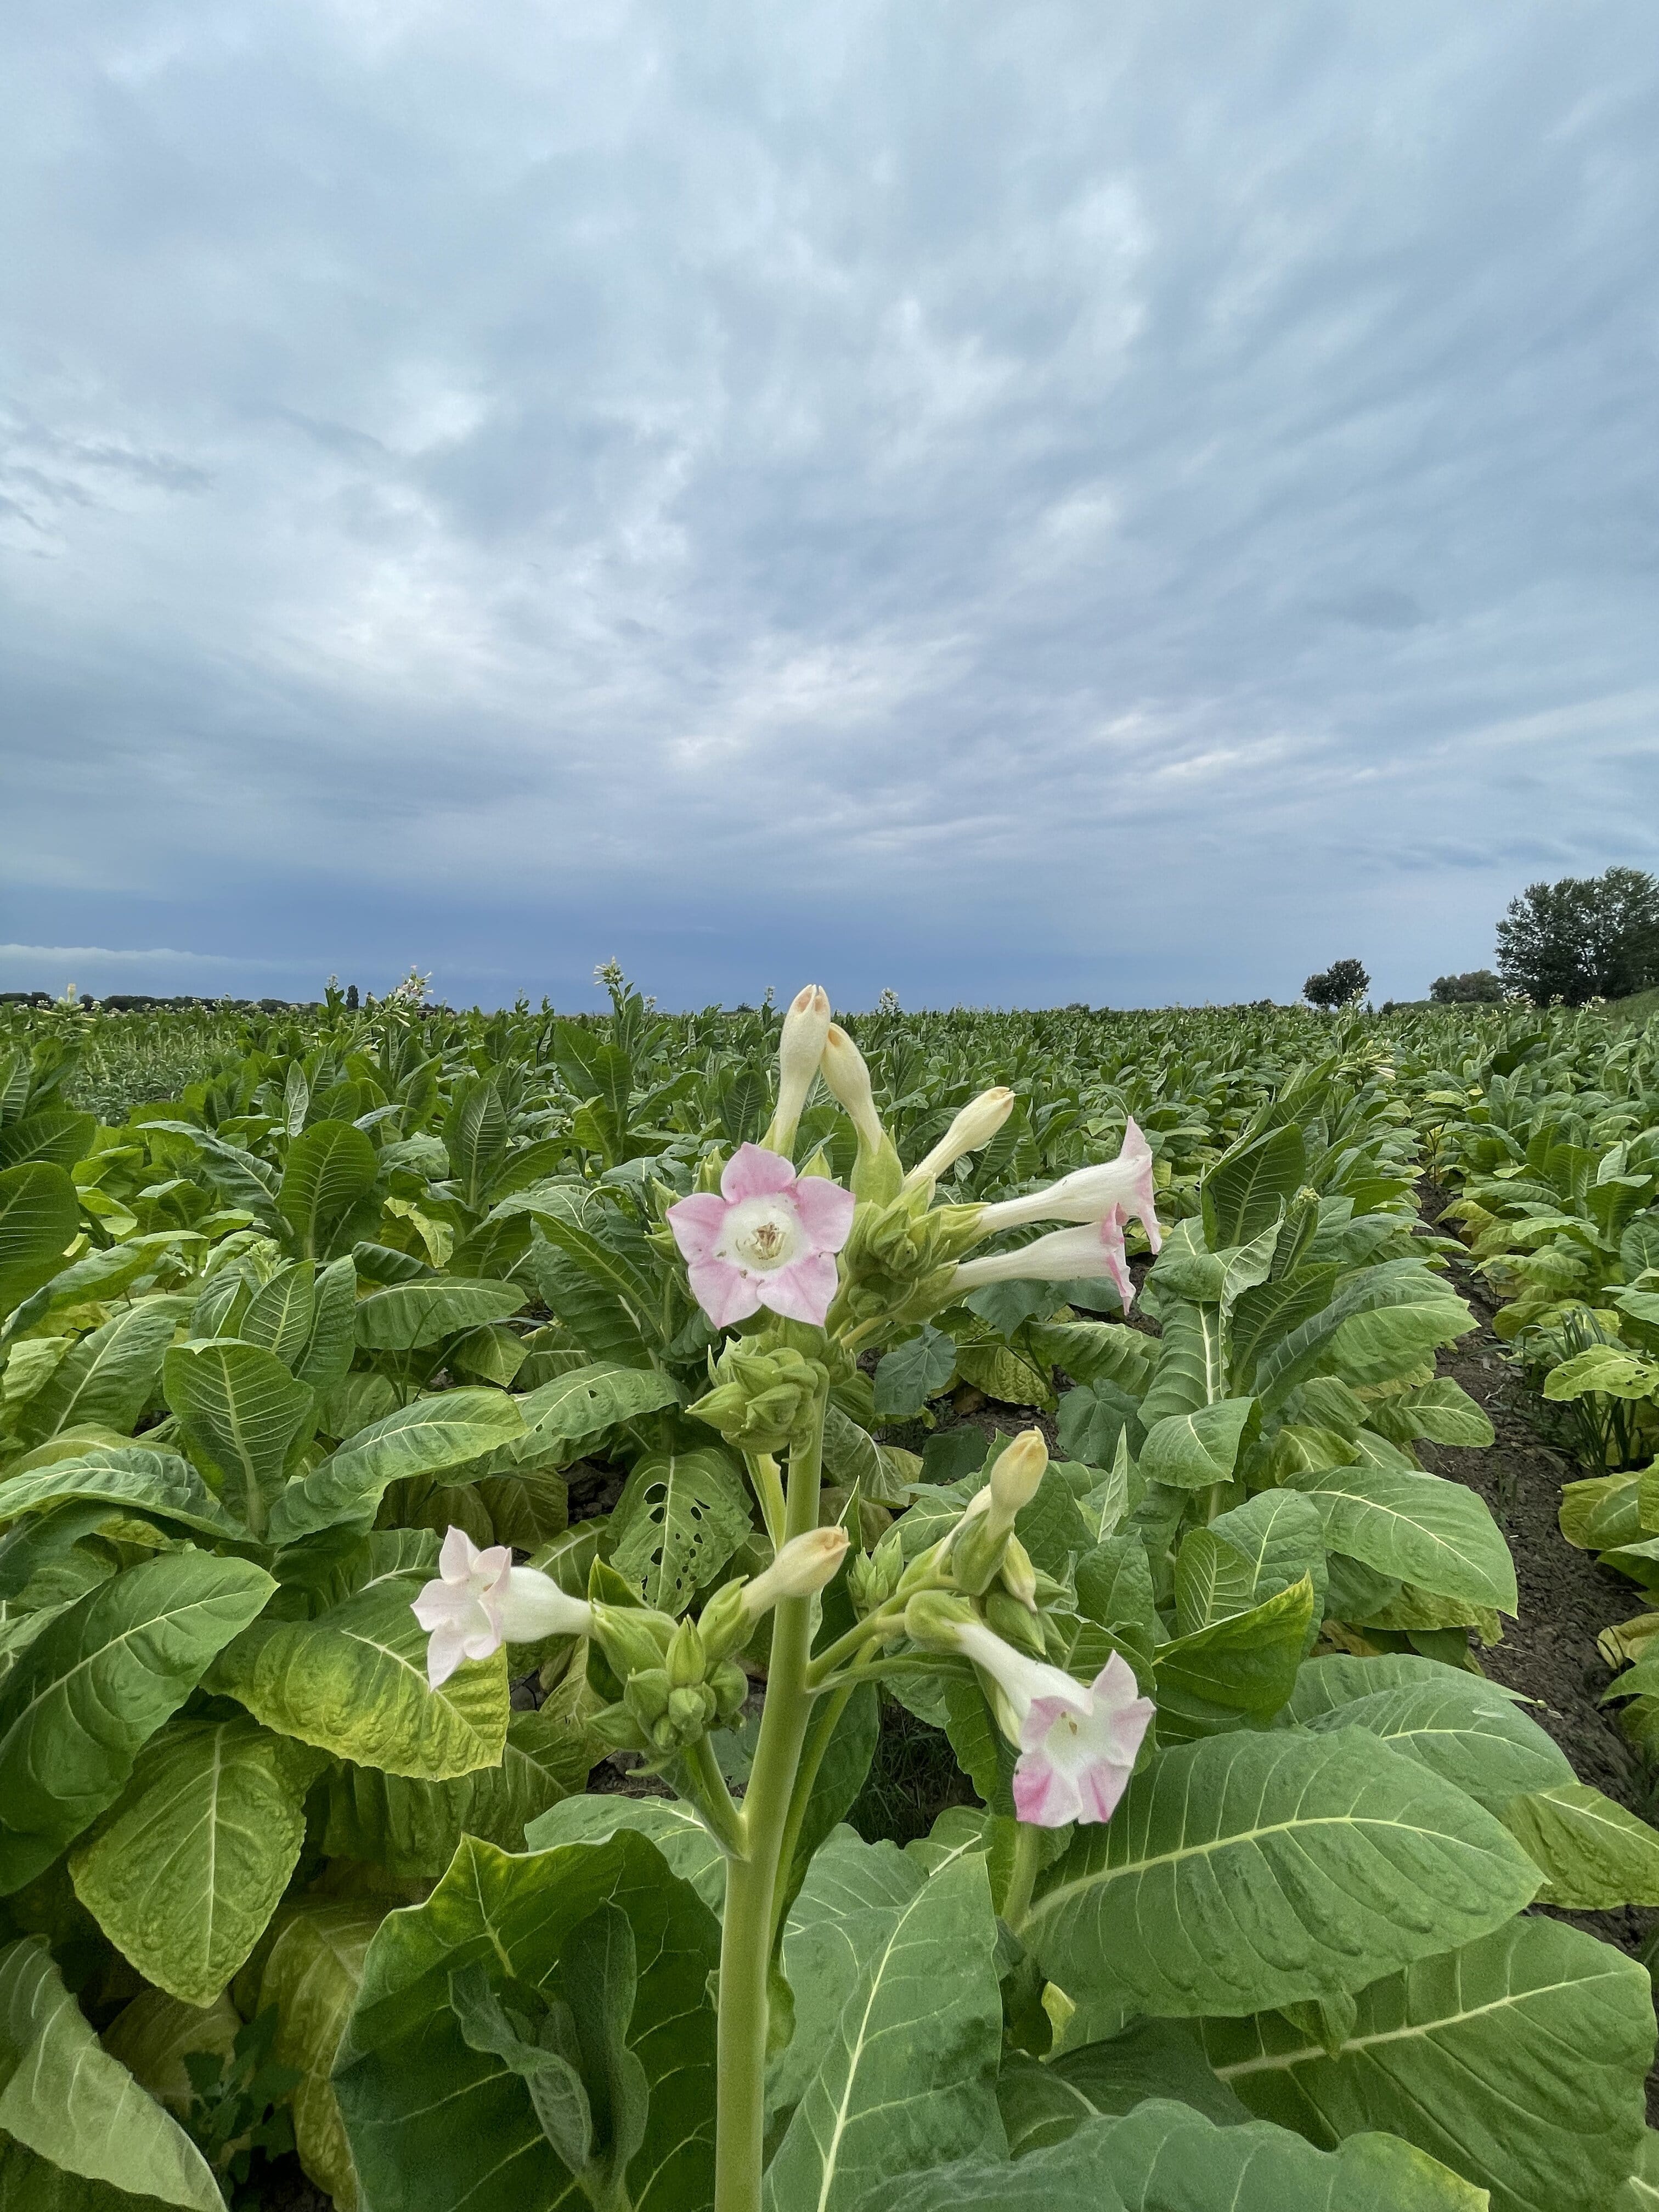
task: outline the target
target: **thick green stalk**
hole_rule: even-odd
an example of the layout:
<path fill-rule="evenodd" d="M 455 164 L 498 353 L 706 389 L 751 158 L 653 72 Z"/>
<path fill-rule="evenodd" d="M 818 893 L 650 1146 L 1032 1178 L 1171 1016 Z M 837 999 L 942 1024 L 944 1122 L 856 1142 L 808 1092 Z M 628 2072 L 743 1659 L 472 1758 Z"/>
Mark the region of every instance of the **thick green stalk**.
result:
<path fill-rule="evenodd" d="M 775 1608 L 765 1705 L 742 1815 L 743 1855 L 729 1863 L 720 1976 L 715 2212 L 759 2212 L 763 2157 L 764 2088 L 769 2014 L 768 1978 L 780 1856 L 812 1700 L 805 1679 L 811 1638 L 811 1599 L 781 1599 Z M 811 1432 L 791 1453 L 786 1505 L 785 1540 L 817 1526 L 822 1452 L 823 1405 Z"/>
<path fill-rule="evenodd" d="M 1040 1863 L 1042 1830 L 1022 1821 L 1017 1825 L 1012 1865 L 1007 1889 L 1000 1916 L 1015 1934 L 1018 1933 L 1030 1911 Z"/>

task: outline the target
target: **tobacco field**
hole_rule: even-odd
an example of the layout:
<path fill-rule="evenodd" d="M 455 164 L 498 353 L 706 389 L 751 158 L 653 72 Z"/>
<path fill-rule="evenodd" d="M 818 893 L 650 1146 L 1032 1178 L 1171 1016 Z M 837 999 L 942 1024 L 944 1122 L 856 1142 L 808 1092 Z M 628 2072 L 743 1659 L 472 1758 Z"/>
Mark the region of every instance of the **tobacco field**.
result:
<path fill-rule="evenodd" d="M 0 2212 L 337 2206 L 341 2212 L 1634 2212 L 1659 2204 L 1659 2138 L 1647 2124 L 1656 2022 L 1644 1947 L 1659 1902 L 1649 1759 L 1659 1760 L 1659 1021 L 1473 1006 L 1336 1018 L 1287 1008 L 853 1015 L 795 1006 L 665 1016 L 617 976 L 603 1015 L 329 1006 L 286 1014 L 0 1008 Z M 1508 1677 L 1530 1633 L 1500 1492 L 1474 1479 L 1495 1443 L 1490 1408 L 1449 1372 L 1478 1341 L 1559 1480 L 1531 1575 L 1587 1592 L 1600 1650 L 1524 1693 Z"/>

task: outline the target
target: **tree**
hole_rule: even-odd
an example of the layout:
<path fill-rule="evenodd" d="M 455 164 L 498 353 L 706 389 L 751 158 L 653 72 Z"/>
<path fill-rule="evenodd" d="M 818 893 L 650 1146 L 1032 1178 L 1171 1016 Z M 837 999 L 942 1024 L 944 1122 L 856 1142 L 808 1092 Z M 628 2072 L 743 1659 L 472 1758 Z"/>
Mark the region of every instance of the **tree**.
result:
<path fill-rule="evenodd" d="M 1498 975 L 1490 969 L 1481 969 L 1438 976 L 1431 985 L 1430 995 L 1432 1001 L 1441 1005 L 1499 1002 L 1503 996 L 1503 986 Z"/>
<path fill-rule="evenodd" d="M 1536 882 L 1510 902 L 1497 929 L 1498 963 L 1504 981 L 1541 1006 L 1558 999 L 1571 1007 L 1594 998 L 1623 998 L 1659 981 L 1659 880 L 1642 870 L 1614 866 L 1596 878 L 1562 878 L 1553 884 Z"/>
<path fill-rule="evenodd" d="M 1334 1010 L 1357 1001 L 1369 992 L 1370 978 L 1360 961 L 1352 957 L 1334 962 L 1328 970 L 1310 975 L 1304 983 L 1303 995 L 1313 1005 L 1323 1010 Z"/>

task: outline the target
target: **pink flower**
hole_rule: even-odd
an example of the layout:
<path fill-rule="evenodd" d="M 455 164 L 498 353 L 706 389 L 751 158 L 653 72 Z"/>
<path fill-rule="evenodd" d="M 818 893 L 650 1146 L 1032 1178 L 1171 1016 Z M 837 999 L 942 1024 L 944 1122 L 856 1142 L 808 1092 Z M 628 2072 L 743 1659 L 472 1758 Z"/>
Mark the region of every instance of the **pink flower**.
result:
<path fill-rule="evenodd" d="M 996 1685 L 994 1703 L 1000 1725 L 1021 1751 L 1012 1783 L 1017 1816 L 1028 1824 L 1055 1828 L 1072 1821 L 1096 1823 L 1109 1820 L 1126 1789 L 1155 1708 L 1152 1700 L 1138 1696 L 1134 1674 L 1115 1651 L 1091 1685 L 1085 1687 L 1060 1668 L 1028 1658 L 976 1620 L 957 1627 L 957 1646 Z"/>
<path fill-rule="evenodd" d="M 823 1177 L 798 1176 L 788 1159 L 747 1142 L 734 1155 L 722 1173 L 720 1194 L 698 1193 L 670 1206 L 666 1216 L 688 1267 L 691 1290 L 708 1318 L 719 1328 L 731 1327 L 763 1307 L 789 1318 L 821 1326 L 838 1285 L 835 1255 L 850 1232 L 855 1202 L 853 1194 Z"/>
<path fill-rule="evenodd" d="M 1127 1122 L 1123 1143 L 1115 1160 L 1076 1170 L 1047 1188 L 985 1207 L 979 1227 L 985 1235 L 1042 1220 L 1055 1219 L 1081 1223 L 1098 1221 L 1115 1210 L 1120 1227 L 1131 1217 L 1140 1221 L 1153 1254 L 1161 1249 L 1161 1229 L 1155 1214 L 1152 1152 L 1146 1139 L 1132 1117 Z"/>
<path fill-rule="evenodd" d="M 441 1550 L 439 1578 L 426 1583 L 410 1606 L 421 1627 L 428 1632 L 428 1667 L 429 1686 L 434 1690 L 455 1673 L 464 1660 L 487 1659 L 506 1642 L 532 1643 L 553 1635 L 586 1635 L 591 1626 L 591 1609 L 536 1569 L 514 1567 L 510 1548 L 502 1545 L 479 1550 L 463 1530 L 451 1526 Z"/>
<path fill-rule="evenodd" d="M 1116 1289 L 1122 1308 L 1127 1311 L 1133 1297 L 1133 1285 L 1129 1273 L 1124 1241 L 1122 1208 L 1115 1205 L 1100 1218 L 1073 1229 L 1051 1232 L 1016 1250 L 968 1261 L 959 1265 L 951 1281 L 950 1296 L 955 1297 L 990 1283 L 1006 1280 L 1059 1282 L 1075 1279 L 1109 1279 Z"/>

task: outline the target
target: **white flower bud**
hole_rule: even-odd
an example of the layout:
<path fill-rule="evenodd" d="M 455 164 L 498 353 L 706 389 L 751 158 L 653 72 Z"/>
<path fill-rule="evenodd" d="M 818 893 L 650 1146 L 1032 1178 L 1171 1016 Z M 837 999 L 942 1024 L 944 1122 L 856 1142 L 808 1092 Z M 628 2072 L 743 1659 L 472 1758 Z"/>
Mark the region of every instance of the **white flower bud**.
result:
<path fill-rule="evenodd" d="M 987 1143 L 1006 1122 L 1015 1102 L 1015 1092 L 1005 1086 L 997 1086 L 981 1093 L 958 1111 L 943 1138 L 905 1176 L 903 1187 L 907 1192 L 933 1183 L 957 1159 Z"/>
<path fill-rule="evenodd" d="M 787 1155 L 792 1152 L 800 1114 L 819 1066 L 830 1024 L 830 1002 L 823 988 L 815 985 L 804 987 L 791 1003 L 783 1020 L 779 1047 L 779 1085 L 776 1109 L 764 1141 L 765 1148 Z"/>
<path fill-rule="evenodd" d="M 769 1568 L 742 1589 L 743 1609 L 752 1621 L 783 1599 L 810 1595 L 826 1586 L 838 1571 L 850 1542 L 846 1529 L 838 1525 L 811 1530 L 787 1541 Z"/>
<path fill-rule="evenodd" d="M 992 1464 L 989 1485 L 995 1523 L 1011 1528 L 1017 1515 L 1035 1496 L 1048 1463 L 1047 1444 L 1040 1430 L 1033 1426 L 1017 1437 Z"/>
<path fill-rule="evenodd" d="M 884 1140 L 884 1132 L 875 1108 L 868 1068 L 857 1046 L 839 1025 L 832 1022 L 828 1028 L 820 1064 L 826 1085 L 854 1124 L 861 1150 L 878 1152 Z"/>

